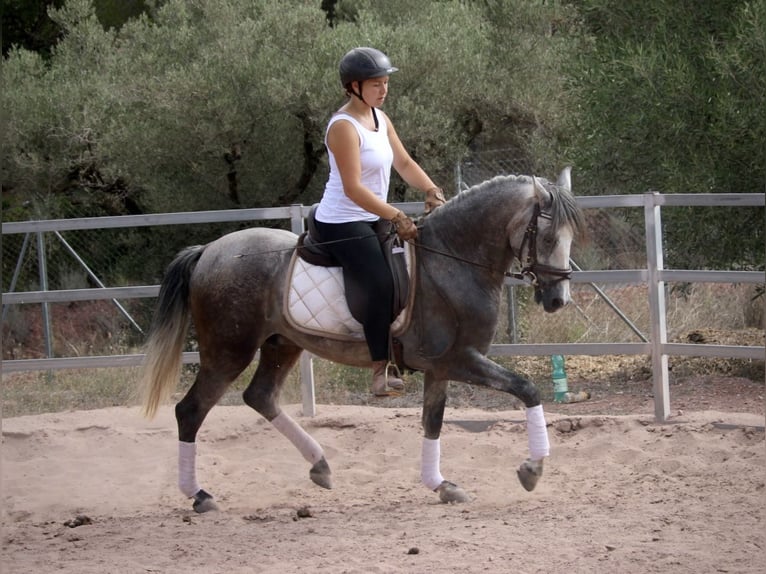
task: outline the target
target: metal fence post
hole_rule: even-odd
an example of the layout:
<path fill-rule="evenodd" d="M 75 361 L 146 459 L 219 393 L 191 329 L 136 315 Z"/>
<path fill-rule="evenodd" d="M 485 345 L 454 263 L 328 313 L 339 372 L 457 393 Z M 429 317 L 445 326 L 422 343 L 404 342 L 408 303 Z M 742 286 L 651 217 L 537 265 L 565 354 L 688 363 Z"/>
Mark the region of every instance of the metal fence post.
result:
<path fill-rule="evenodd" d="M 664 347 L 667 343 L 665 284 L 661 277 L 661 273 L 664 267 L 661 219 L 661 195 L 656 192 L 644 193 L 644 204 L 646 235 L 648 278 L 648 288 L 651 329 L 651 351 L 655 413 L 655 419 L 659 422 L 664 422 L 670 413 L 668 361 L 668 355 L 664 353 Z"/>
<path fill-rule="evenodd" d="M 299 365 L 302 394 L 302 415 L 311 417 L 316 416 L 315 387 L 313 368 L 313 360 L 312 356 L 309 352 L 305 351 L 300 355 Z M 292 204 L 290 208 L 291 231 L 299 235 L 305 230 L 304 219 L 302 215 L 302 206 L 298 204 Z"/>
<path fill-rule="evenodd" d="M 302 415 L 306 417 L 312 417 L 316 416 L 315 388 L 314 382 L 313 361 L 312 354 L 304 350 L 301 355 L 299 364 L 300 372 L 300 376 L 302 384 Z"/>
<path fill-rule="evenodd" d="M 42 232 L 37 232 L 38 269 L 39 273 L 40 287 L 41 291 L 48 291 L 48 280 L 46 254 L 44 242 L 44 237 Z M 44 337 L 45 341 L 46 357 L 53 358 L 53 347 L 49 306 L 48 302 L 42 302 L 42 316 Z"/>

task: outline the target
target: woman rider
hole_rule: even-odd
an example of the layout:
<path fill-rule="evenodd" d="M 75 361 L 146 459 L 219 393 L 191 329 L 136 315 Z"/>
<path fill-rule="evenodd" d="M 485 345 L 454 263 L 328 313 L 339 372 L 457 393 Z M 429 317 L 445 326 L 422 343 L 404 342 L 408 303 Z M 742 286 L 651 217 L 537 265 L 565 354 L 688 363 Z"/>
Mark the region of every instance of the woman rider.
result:
<path fill-rule="evenodd" d="M 325 144 L 328 150 L 330 171 L 323 195 L 315 214 L 316 224 L 321 239 L 343 267 L 345 281 L 357 282 L 368 295 L 366 308 L 362 323 L 372 362 L 373 372 L 371 391 L 377 396 L 386 396 L 390 389 L 401 390 L 405 382 L 388 374 L 389 332 L 393 318 L 393 280 L 385 260 L 379 239 L 372 228 L 379 219 L 390 221 L 403 241 L 417 238 L 417 229 L 412 219 L 387 202 L 391 166 L 409 186 L 426 192 L 426 213 L 444 203 L 443 193 L 408 153 L 399 138 L 388 116 L 380 110 L 388 92 L 389 75 L 398 70 L 384 53 L 374 48 L 361 47 L 350 50 L 339 62 L 340 79 L 349 99 L 331 118 L 326 129 Z"/>

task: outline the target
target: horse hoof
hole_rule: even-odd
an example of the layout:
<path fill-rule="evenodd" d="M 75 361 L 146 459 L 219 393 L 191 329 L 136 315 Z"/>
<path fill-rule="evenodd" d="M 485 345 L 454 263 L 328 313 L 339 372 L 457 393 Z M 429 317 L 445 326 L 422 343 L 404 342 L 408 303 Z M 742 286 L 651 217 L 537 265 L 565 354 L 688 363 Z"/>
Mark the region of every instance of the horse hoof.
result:
<path fill-rule="evenodd" d="M 441 484 L 435 491 L 439 494 L 441 502 L 446 503 L 462 503 L 470 501 L 468 495 L 464 490 L 453 483 L 445 480 Z"/>
<path fill-rule="evenodd" d="M 201 488 L 194 496 L 193 508 L 195 512 L 202 514 L 211 511 L 217 511 L 218 507 L 212 496 Z"/>
<path fill-rule="evenodd" d="M 319 486 L 328 489 L 332 489 L 331 470 L 326 460 L 323 456 L 318 462 L 313 465 L 310 471 L 310 479 Z"/>
<path fill-rule="evenodd" d="M 517 471 L 517 475 L 523 487 L 528 491 L 533 491 L 537 484 L 543 473 L 543 460 L 534 461 L 527 459 L 519 468 Z"/>

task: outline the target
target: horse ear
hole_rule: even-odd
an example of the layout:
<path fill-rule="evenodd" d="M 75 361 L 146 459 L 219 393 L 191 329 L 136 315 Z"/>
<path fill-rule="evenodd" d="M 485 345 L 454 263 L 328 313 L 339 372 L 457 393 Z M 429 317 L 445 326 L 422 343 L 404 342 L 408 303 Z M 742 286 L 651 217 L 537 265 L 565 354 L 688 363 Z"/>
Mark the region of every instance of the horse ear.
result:
<path fill-rule="evenodd" d="M 551 194 L 545 188 L 538 178 L 532 175 L 533 183 L 533 188 L 540 204 L 544 206 L 549 204 L 551 198 Z"/>
<path fill-rule="evenodd" d="M 571 166 L 566 166 L 561 172 L 558 177 L 557 184 L 558 187 L 566 189 L 567 191 L 571 193 Z"/>

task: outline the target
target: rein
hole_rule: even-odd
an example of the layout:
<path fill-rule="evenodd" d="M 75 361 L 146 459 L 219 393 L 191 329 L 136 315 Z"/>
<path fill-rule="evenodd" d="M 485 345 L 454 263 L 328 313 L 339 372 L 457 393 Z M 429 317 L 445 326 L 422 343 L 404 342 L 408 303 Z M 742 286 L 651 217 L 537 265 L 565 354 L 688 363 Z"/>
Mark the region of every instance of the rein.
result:
<path fill-rule="evenodd" d="M 553 284 L 571 279 L 572 268 L 562 269 L 537 262 L 537 244 L 538 222 L 539 217 L 551 219 L 550 215 L 542 211 L 539 202 L 534 207 L 533 213 L 527 226 L 517 259 L 523 264 L 522 269 L 518 272 L 504 271 L 503 276 L 529 282 L 535 289 L 540 289 L 539 274 L 554 275 Z M 470 260 L 454 254 L 424 245 L 414 241 L 407 241 L 415 247 L 474 266 L 480 267 L 494 272 L 498 271 L 491 265 Z M 237 258 L 266 253 L 295 250 L 296 246 L 272 251 L 254 253 L 241 253 L 233 256 Z M 331 241 L 321 242 L 318 245 L 357 240 L 370 236 L 358 236 Z M 527 255 L 523 263 L 520 255 L 527 247 Z M 393 229 L 390 234 L 397 233 Z"/>

